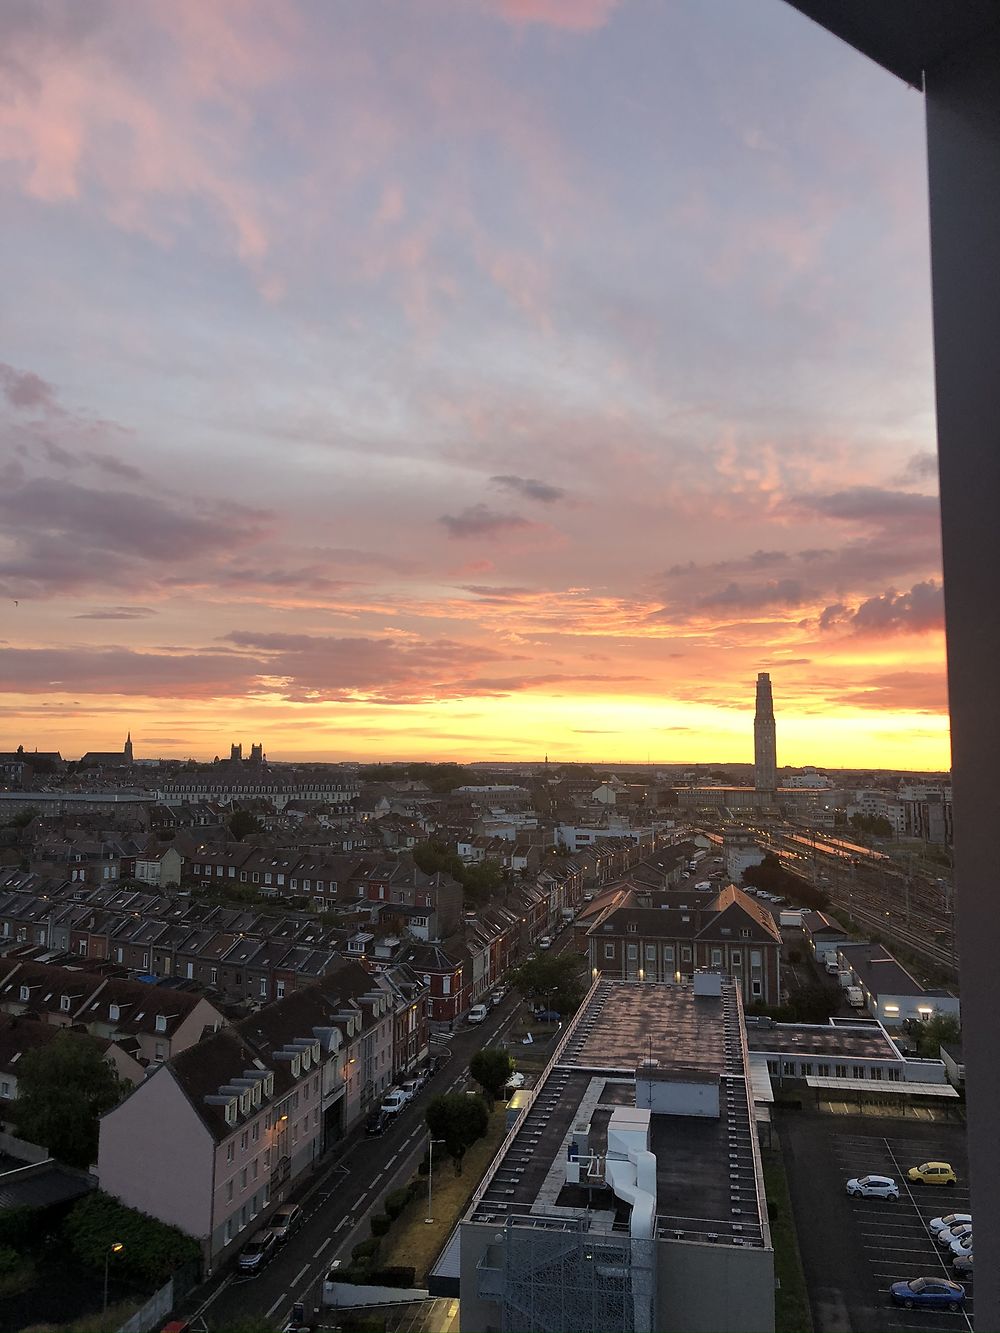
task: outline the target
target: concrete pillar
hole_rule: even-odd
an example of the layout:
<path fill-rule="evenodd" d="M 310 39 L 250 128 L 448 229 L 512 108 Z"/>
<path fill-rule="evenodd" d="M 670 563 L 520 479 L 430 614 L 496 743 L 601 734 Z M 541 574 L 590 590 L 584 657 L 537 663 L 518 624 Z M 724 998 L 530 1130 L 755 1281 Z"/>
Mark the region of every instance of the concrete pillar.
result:
<path fill-rule="evenodd" d="M 996 787 L 1000 742 L 1000 301 L 1000 40 L 978 41 L 927 71 L 926 95 L 936 382 L 953 767 L 956 881 L 964 1053 L 966 1064 L 970 1166 L 976 1238 L 975 1326 L 981 1330 L 1000 1329 L 1000 1146 L 996 1122 L 1000 1103 L 1000 1063 L 997 1046 L 998 958 L 1000 954 L 1000 901 L 997 896 L 996 831 L 1000 824 Z"/>

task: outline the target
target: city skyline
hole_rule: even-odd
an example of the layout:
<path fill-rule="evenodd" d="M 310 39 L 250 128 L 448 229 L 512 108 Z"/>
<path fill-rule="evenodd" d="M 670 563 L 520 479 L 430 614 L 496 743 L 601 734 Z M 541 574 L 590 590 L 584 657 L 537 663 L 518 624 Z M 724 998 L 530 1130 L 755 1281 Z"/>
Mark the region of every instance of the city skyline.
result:
<path fill-rule="evenodd" d="M 532 758 L 739 762 L 753 754 L 747 683 L 767 671 L 780 688 L 782 764 L 942 771 L 949 767 L 933 417 L 922 103 L 781 4 L 747 16 L 734 0 L 659 8 L 627 0 L 481 0 L 410 7 L 367 0 L 331 12 L 318 5 L 42 6 L 0 14 L 13 95 L 0 109 L 0 236 L 13 256 L 0 350 L 5 543 L 0 547 L 2 746 L 100 750 L 131 728 L 145 754 L 210 756 L 227 734 L 264 736 L 271 758 Z"/>

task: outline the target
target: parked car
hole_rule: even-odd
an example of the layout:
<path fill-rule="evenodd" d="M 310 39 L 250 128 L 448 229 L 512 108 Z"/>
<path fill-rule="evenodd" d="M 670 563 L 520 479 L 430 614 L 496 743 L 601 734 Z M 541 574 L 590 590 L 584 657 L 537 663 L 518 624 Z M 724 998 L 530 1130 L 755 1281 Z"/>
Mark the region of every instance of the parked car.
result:
<path fill-rule="evenodd" d="M 407 1094 L 397 1087 L 388 1091 L 383 1098 L 380 1109 L 382 1113 L 393 1116 L 399 1113 L 408 1103 L 410 1099 Z"/>
<path fill-rule="evenodd" d="M 370 1114 L 365 1125 L 365 1135 L 371 1137 L 381 1136 L 387 1131 L 394 1117 L 379 1108 Z"/>
<path fill-rule="evenodd" d="M 561 1017 L 559 1011 L 548 1009 L 541 1009 L 534 1011 L 533 1016 L 536 1021 L 543 1022 L 559 1022 Z"/>
<path fill-rule="evenodd" d="M 973 1275 L 973 1255 L 971 1253 L 967 1255 L 955 1256 L 952 1260 L 952 1269 L 955 1274 L 956 1278 L 966 1277 L 971 1278 Z"/>
<path fill-rule="evenodd" d="M 505 1089 L 512 1092 L 517 1090 L 523 1087 L 525 1082 L 525 1075 L 519 1071 L 512 1074 L 505 1085 Z"/>
<path fill-rule="evenodd" d="M 906 1308 L 944 1308 L 954 1311 L 961 1309 L 965 1302 L 965 1289 L 961 1284 L 944 1278 L 930 1277 L 920 1277 L 907 1281 L 901 1281 L 892 1284 L 890 1289 L 893 1302 Z"/>
<path fill-rule="evenodd" d="M 925 1183 L 935 1185 L 955 1185 L 957 1177 L 951 1165 L 947 1163 L 938 1161 L 928 1161 L 909 1169 L 907 1175 L 910 1181 L 916 1183 Z"/>
<path fill-rule="evenodd" d="M 467 1021 L 471 1024 L 478 1024 L 484 1022 L 488 1014 L 487 1005 L 479 1003 L 471 1007 L 467 1016 Z"/>
<path fill-rule="evenodd" d="M 423 1086 L 423 1080 L 418 1078 L 412 1078 L 404 1080 L 400 1086 L 402 1091 L 407 1094 L 408 1099 L 411 1100 L 418 1094 Z"/>
<path fill-rule="evenodd" d="M 304 1212 L 298 1204 L 287 1204 L 278 1208 L 271 1218 L 268 1229 L 272 1233 L 279 1244 L 283 1244 L 297 1230 L 304 1220 Z"/>
<path fill-rule="evenodd" d="M 277 1240 L 271 1231 L 263 1230 L 258 1232 L 244 1247 L 238 1258 L 238 1268 L 241 1273 L 256 1273 L 262 1270 L 274 1255 L 277 1245 Z"/>
<path fill-rule="evenodd" d="M 972 1231 L 972 1223 L 956 1223 L 954 1226 L 940 1230 L 935 1235 L 935 1239 L 941 1248 L 949 1248 L 952 1242 L 965 1236 Z"/>
<path fill-rule="evenodd" d="M 539 949 L 543 950 L 547 950 L 551 948 L 553 941 L 552 936 L 544 936 L 539 939 L 538 944 Z"/>
<path fill-rule="evenodd" d="M 964 1213 L 952 1213 L 932 1219 L 928 1225 L 933 1236 L 942 1230 L 958 1225 L 972 1222 L 972 1215 Z"/>
<path fill-rule="evenodd" d="M 494 991 L 491 996 L 491 1006 L 495 1007 L 501 1004 L 506 995 L 507 991 L 506 988 L 502 987 Z"/>
<path fill-rule="evenodd" d="M 962 1257 L 966 1257 L 972 1254 L 973 1250 L 973 1234 L 971 1230 L 967 1233 L 953 1240 L 950 1245 L 950 1251 L 953 1258 Z"/>
<path fill-rule="evenodd" d="M 892 1178 L 880 1175 L 867 1175 L 867 1176 L 848 1180 L 846 1186 L 847 1193 L 853 1197 L 878 1197 L 892 1199 L 899 1199 L 899 1190 L 896 1181 Z"/>

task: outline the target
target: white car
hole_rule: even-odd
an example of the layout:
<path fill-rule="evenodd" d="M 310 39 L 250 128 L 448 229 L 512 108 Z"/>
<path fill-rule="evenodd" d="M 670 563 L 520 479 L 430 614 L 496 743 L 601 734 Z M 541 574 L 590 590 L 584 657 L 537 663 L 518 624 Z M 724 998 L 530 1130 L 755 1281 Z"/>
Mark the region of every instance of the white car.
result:
<path fill-rule="evenodd" d="M 971 1229 L 967 1234 L 952 1241 L 950 1247 L 950 1251 L 953 1257 L 967 1257 L 973 1254 L 973 1237 Z"/>
<path fill-rule="evenodd" d="M 972 1215 L 963 1213 L 951 1213 L 944 1216 L 932 1219 L 928 1225 L 932 1235 L 961 1224 L 972 1223 Z"/>
<path fill-rule="evenodd" d="M 868 1175 L 861 1178 L 854 1178 L 847 1181 L 846 1188 L 848 1194 L 853 1197 L 877 1197 L 897 1200 L 899 1196 L 899 1190 L 896 1181 L 892 1178 L 879 1175 Z"/>
<path fill-rule="evenodd" d="M 538 947 L 542 950 L 547 950 L 552 947 L 553 939 L 549 936 L 542 936 L 538 942 Z"/>
<path fill-rule="evenodd" d="M 468 1023 L 473 1024 L 478 1024 L 484 1022 L 488 1015 L 488 1010 L 486 1005 L 481 1003 L 473 1006 L 470 1009 L 467 1016 Z"/>
<path fill-rule="evenodd" d="M 942 1248 L 949 1248 L 952 1242 L 963 1238 L 972 1232 L 972 1223 L 956 1223 L 952 1226 L 938 1231 L 934 1238 Z"/>
<path fill-rule="evenodd" d="M 511 1075 L 504 1087 L 510 1091 L 514 1091 L 523 1087 L 525 1082 L 525 1075 L 520 1072 L 516 1072 Z"/>

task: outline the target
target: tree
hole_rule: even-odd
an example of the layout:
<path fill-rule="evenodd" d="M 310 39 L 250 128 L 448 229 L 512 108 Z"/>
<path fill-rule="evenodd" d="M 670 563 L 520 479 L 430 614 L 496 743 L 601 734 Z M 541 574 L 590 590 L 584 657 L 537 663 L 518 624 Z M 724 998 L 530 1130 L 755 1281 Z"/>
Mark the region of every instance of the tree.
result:
<path fill-rule="evenodd" d="M 527 1000 L 544 1002 L 545 1007 L 556 1009 L 562 1014 L 572 1013 L 579 1006 L 586 989 L 585 971 L 586 961 L 584 956 L 573 951 L 567 951 L 557 954 L 540 954 L 526 961 L 512 973 L 511 981 Z"/>
<path fill-rule="evenodd" d="M 961 1040 L 960 1022 L 954 1014 L 937 1014 L 926 1021 L 910 1020 L 907 1025 L 907 1033 L 915 1042 L 920 1056 L 933 1059 L 939 1058 L 941 1044 L 955 1044 Z"/>
<path fill-rule="evenodd" d="M 448 1153 L 455 1163 L 456 1174 L 460 1176 L 465 1152 L 472 1144 L 485 1135 L 489 1125 L 489 1113 L 486 1102 L 481 1096 L 470 1096 L 464 1093 L 452 1093 L 433 1098 L 425 1110 L 425 1120 L 433 1138 L 443 1140 Z"/>
<path fill-rule="evenodd" d="M 241 809 L 236 809 L 230 817 L 228 825 L 231 836 L 238 841 L 244 841 L 248 836 L 260 832 L 261 826 L 258 820 L 250 813 Z"/>
<path fill-rule="evenodd" d="M 793 988 L 789 993 L 788 1004 L 792 1012 L 794 1021 L 809 1024 L 824 1024 L 839 1011 L 842 999 L 840 986 L 816 983 Z"/>
<path fill-rule="evenodd" d="M 10 1113 L 18 1135 L 47 1148 L 52 1155 L 68 1165 L 86 1169 L 97 1159 L 100 1116 L 120 1101 L 123 1087 L 115 1071 L 106 1063 L 96 1042 L 84 1035 L 62 1032 L 49 1044 L 27 1052 L 18 1065 L 18 1095 Z"/>
<path fill-rule="evenodd" d="M 470 1062 L 470 1074 L 484 1089 L 491 1104 L 502 1095 L 506 1084 L 514 1070 L 514 1062 L 506 1048 L 494 1046 L 484 1048 L 476 1052 Z"/>

